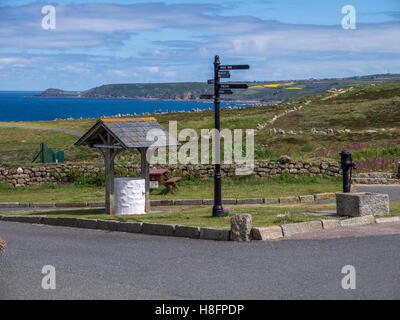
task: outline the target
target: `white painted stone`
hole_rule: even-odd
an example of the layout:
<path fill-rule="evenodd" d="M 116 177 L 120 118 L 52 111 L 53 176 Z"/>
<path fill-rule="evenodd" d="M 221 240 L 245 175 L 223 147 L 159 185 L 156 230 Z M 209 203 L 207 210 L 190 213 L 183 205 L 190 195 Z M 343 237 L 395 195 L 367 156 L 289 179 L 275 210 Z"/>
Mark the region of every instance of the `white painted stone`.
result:
<path fill-rule="evenodd" d="M 115 178 L 114 181 L 115 207 L 115 214 L 125 215 L 130 214 L 145 214 L 145 180 L 138 178 Z"/>

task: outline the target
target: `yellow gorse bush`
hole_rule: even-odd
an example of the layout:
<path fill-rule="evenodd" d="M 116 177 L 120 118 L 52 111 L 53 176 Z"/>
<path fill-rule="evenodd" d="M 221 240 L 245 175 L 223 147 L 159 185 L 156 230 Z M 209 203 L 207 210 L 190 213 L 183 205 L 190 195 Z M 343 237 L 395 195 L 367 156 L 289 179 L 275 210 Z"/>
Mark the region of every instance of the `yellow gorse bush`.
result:
<path fill-rule="evenodd" d="M 290 86 L 296 84 L 293 82 L 289 82 L 287 83 L 281 83 L 271 84 L 259 85 L 248 87 L 251 88 L 273 88 L 283 86 Z"/>

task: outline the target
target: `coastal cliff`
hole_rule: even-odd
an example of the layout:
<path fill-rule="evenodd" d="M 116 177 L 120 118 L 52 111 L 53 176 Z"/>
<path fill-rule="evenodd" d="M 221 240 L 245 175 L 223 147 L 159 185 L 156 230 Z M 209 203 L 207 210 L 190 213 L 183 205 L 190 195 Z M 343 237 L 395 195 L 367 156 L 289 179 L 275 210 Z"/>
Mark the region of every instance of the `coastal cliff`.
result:
<path fill-rule="evenodd" d="M 347 78 L 333 79 L 318 79 L 296 80 L 274 81 L 245 81 L 249 88 L 245 90 L 237 90 L 233 89 L 233 94 L 221 96 L 225 101 L 269 102 L 277 102 L 327 92 L 359 85 L 365 85 L 383 82 L 400 81 L 400 74 L 382 74 Z M 166 100 L 198 100 L 201 94 L 211 94 L 213 91 L 213 86 L 202 82 L 180 82 L 178 83 L 142 83 L 120 84 L 107 84 L 84 91 L 78 92 L 73 92 L 52 88 L 48 89 L 37 95 L 40 97 L 56 97 L 97 98 L 108 99 L 112 98 L 123 99 Z"/>

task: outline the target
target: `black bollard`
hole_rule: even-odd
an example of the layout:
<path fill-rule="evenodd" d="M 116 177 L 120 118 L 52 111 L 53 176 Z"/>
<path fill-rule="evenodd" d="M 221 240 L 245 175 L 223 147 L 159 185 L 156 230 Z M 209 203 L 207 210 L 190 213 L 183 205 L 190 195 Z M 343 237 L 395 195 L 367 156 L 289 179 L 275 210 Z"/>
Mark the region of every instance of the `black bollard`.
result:
<path fill-rule="evenodd" d="M 398 168 L 397 177 L 400 178 L 400 160 L 398 163 Z"/>
<path fill-rule="evenodd" d="M 343 192 L 345 193 L 349 193 L 351 188 L 351 180 L 349 177 L 349 172 L 350 174 L 350 178 L 351 176 L 352 169 L 356 169 L 356 164 L 352 162 L 352 156 L 350 152 L 346 150 L 344 150 L 340 153 L 341 159 L 341 164 L 343 179 Z"/>

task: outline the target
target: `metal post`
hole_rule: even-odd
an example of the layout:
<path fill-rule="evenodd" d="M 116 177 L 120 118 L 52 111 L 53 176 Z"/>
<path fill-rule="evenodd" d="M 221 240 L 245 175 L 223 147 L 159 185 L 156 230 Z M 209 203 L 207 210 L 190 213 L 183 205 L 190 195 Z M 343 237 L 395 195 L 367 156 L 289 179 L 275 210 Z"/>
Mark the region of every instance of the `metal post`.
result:
<path fill-rule="evenodd" d="M 397 177 L 400 178 L 400 160 L 398 163 L 398 171 L 397 169 L 398 173 L 397 171 Z"/>
<path fill-rule="evenodd" d="M 343 179 L 343 192 L 348 194 L 351 190 L 351 182 L 349 178 L 349 173 L 352 169 L 356 169 L 356 165 L 352 162 L 352 157 L 351 153 L 346 150 L 344 150 L 340 153 L 341 159 L 341 164 Z"/>
<path fill-rule="evenodd" d="M 350 191 L 349 174 L 349 167 L 345 167 L 343 170 L 343 192 L 345 193 L 349 193 Z"/>
<path fill-rule="evenodd" d="M 220 167 L 221 169 L 220 160 L 221 162 L 220 155 L 220 98 L 219 87 L 220 83 L 219 72 L 220 60 L 218 55 L 216 54 L 214 64 L 214 94 L 215 116 L 215 124 L 216 134 L 214 144 L 215 142 L 215 155 L 216 159 L 214 177 L 214 194 L 213 217 L 219 217 L 223 215 L 222 199 L 221 182 L 221 178 Z"/>
<path fill-rule="evenodd" d="M 45 163 L 45 145 L 44 143 L 40 143 L 40 161 L 41 163 Z"/>

